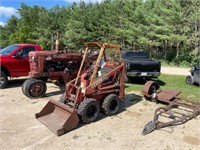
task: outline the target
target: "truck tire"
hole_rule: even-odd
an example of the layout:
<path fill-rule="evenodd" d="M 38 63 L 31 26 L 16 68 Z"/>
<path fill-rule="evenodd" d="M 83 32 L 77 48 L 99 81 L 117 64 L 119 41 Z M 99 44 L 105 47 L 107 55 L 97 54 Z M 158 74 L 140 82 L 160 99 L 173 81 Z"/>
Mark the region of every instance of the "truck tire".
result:
<path fill-rule="evenodd" d="M 194 80 L 193 76 L 189 76 L 191 75 L 187 76 L 185 82 L 188 84 L 194 84 Z"/>
<path fill-rule="evenodd" d="M 95 99 L 91 98 L 88 98 L 86 99 L 80 103 L 79 107 L 78 108 L 78 113 L 80 117 L 82 122 L 87 124 L 92 122 L 96 120 L 98 117 L 100 112 L 100 108 L 99 104 Z"/>
<path fill-rule="evenodd" d="M 47 88 L 46 83 L 44 81 L 36 79 L 28 79 L 30 80 L 26 83 L 24 89 L 25 87 L 25 95 L 30 98 L 32 99 L 39 98 L 43 97 L 45 95 Z"/>
<path fill-rule="evenodd" d="M 8 78 L 5 72 L 3 71 L 1 71 L 0 74 L 0 89 L 2 89 L 6 87 L 8 82 Z"/>
<path fill-rule="evenodd" d="M 105 114 L 109 116 L 112 115 L 116 114 L 119 110 L 120 108 L 120 101 L 118 96 L 114 94 L 111 94 L 107 96 L 104 100 L 102 105 L 103 111 Z"/>

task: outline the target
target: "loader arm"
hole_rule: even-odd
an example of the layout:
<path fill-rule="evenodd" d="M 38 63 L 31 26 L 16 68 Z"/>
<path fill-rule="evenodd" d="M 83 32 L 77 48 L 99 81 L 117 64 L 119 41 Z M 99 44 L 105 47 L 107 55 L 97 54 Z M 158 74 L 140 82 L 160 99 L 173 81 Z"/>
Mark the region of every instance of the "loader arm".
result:
<path fill-rule="evenodd" d="M 90 84 L 91 86 L 94 81 L 94 79 L 97 73 L 97 71 L 100 66 L 100 62 L 102 58 L 104 53 L 104 48 L 106 47 L 102 46 L 98 57 L 97 60 L 96 64 L 97 64 L 94 69 L 93 73 L 91 77 L 91 79 Z"/>

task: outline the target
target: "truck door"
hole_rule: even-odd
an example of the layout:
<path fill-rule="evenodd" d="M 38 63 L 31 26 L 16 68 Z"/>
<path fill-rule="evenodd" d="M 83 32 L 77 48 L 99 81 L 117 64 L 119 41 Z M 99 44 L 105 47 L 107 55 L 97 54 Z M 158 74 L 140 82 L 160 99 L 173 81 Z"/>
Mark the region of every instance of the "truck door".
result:
<path fill-rule="evenodd" d="M 28 55 L 30 51 L 35 51 L 35 47 L 33 46 L 28 46 L 23 48 L 14 55 L 13 59 L 15 66 L 13 70 L 13 73 L 18 75 L 19 76 L 27 76 L 29 71 L 30 71 L 30 68 L 29 59 Z"/>

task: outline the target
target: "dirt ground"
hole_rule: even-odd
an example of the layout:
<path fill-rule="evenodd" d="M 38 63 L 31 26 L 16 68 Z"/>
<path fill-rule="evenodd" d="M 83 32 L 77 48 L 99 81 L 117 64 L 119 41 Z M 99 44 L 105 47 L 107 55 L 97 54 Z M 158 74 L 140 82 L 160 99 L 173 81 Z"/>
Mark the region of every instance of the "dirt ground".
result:
<path fill-rule="evenodd" d="M 143 150 L 149 149 L 154 150 L 200 150 L 200 116 L 184 124 L 171 128 L 167 127 L 160 130 L 157 130 L 145 136 L 141 135 L 144 125 L 153 118 L 154 110 L 162 104 L 158 104 L 144 100 L 140 93 L 133 92 L 126 95 L 126 100 L 120 104 L 122 104 L 120 113 L 114 116 L 108 117 L 101 115 L 97 121 L 90 124 L 84 125 L 80 124 L 80 126 L 74 130 L 62 136 L 58 137 L 49 130 L 34 117 L 35 113 L 38 113 L 50 99 L 60 100 L 59 98 L 63 92 L 55 85 L 49 83 L 46 97 L 35 100 L 31 100 L 23 95 L 21 89 L 21 85 L 25 79 L 18 79 L 10 82 L 10 84 L 8 88 L 0 90 L 0 148 L 3 150 L 45 150 L 82 149 L 86 150 L 95 149 L 118 150 L 124 149 Z"/>

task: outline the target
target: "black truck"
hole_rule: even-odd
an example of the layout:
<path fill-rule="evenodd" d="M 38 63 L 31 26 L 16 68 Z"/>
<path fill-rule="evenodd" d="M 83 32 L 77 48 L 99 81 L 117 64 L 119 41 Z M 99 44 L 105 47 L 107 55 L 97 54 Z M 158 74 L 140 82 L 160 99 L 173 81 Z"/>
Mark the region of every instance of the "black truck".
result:
<path fill-rule="evenodd" d="M 149 59 L 149 56 L 147 52 L 143 51 L 129 51 L 131 50 L 122 52 L 122 58 L 126 66 L 126 75 L 130 81 L 136 78 L 146 78 L 144 79 L 153 78 L 157 78 L 160 74 L 161 69 L 161 65 L 160 61 L 156 60 L 153 60 Z"/>

